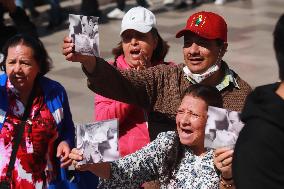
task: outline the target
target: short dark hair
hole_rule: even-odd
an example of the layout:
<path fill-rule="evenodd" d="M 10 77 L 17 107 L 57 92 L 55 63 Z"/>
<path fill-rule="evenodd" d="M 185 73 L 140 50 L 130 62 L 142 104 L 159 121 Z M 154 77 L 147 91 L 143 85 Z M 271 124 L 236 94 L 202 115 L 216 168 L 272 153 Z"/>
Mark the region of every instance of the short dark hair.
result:
<path fill-rule="evenodd" d="M 8 49 L 11 47 L 14 47 L 20 44 L 22 44 L 26 46 L 31 48 L 33 51 L 33 56 L 37 63 L 39 67 L 40 71 L 39 75 L 43 76 L 44 75 L 48 72 L 49 72 L 52 66 L 52 61 L 47 52 L 43 44 L 39 39 L 26 34 L 17 34 L 8 40 L 4 46 L 3 49 L 4 60 L 0 63 L 0 68 L 1 70 L 6 72 L 6 68 L 5 64 L 8 53 Z"/>
<path fill-rule="evenodd" d="M 284 13 L 279 19 L 275 27 L 274 34 L 273 32 L 274 40 L 274 48 L 278 65 L 279 69 L 279 76 L 281 81 L 284 81 Z"/>
<path fill-rule="evenodd" d="M 213 106 L 221 108 L 223 108 L 223 100 L 221 94 L 217 89 L 216 87 L 200 84 L 196 84 L 189 86 L 184 92 L 182 96 L 182 98 L 183 98 L 188 95 L 189 95 L 200 98 L 205 101 L 208 106 Z"/>
<path fill-rule="evenodd" d="M 164 59 L 168 52 L 169 48 L 169 46 L 166 41 L 164 41 L 158 32 L 159 31 L 155 28 L 152 28 L 150 32 L 151 32 L 155 39 L 156 37 L 158 41 L 157 43 L 157 47 L 154 50 L 151 59 L 152 66 L 154 66 L 158 63 L 162 61 L 164 61 Z M 122 46 L 122 42 L 120 41 L 116 47 L 112 49 L 112 53 L 115 57 L 116 60 L 120 55 L 124 54 Z"/>

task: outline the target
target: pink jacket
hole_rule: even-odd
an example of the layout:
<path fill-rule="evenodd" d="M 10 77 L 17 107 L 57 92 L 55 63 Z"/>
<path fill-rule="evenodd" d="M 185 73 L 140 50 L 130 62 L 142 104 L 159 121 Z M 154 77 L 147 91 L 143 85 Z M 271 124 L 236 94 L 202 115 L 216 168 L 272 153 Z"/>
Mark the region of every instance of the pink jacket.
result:
<path fill-rule="evenodd" d="M 96 94 L 95 99 L 95 120 L 99 121 L 108 119 L 117 118 L 119 119 L 119 150 L 122 157 L 135 152 L 150 142 L 148 128 L 145 116 L 146 116 L 146 112 L 142 109 L 136 106 L 124 103 L 107 98 Z M 125 62 L 123 54 L 117 58 L 116 64 L 117 68 L 122 69 L 131 69 L 129 65 Z M 164 63 L 172 65 L 174 63 Z"/>

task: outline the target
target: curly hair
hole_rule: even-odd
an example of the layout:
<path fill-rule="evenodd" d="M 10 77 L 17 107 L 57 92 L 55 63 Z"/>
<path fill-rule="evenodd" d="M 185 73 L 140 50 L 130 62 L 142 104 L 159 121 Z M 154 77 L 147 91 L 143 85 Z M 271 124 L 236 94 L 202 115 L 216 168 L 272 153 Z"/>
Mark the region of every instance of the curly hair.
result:
<path fill-rule="evenodd" d="M 39 75 L 43 76 L 44 75 L 48 72 L 49 72 L 52 66 L 52 61 L 47 52 L 43 44 L 39 39 L 26 34 L 18 34 L 8 39 L 2 50 L 4 57 L 3 61 L 0 64 L 0 69 L 5 72 L 6 72 L 6 67 L 5 65 L 6 59 L 8 55 L 8 49 L 12 47 L 15 47 L 20 44 L 24 45 L 31 48 L 33 51 L 33 56 L 40 69 L 40 71 Z"/>
<path fill-rule="evenodd" d="M 163 166 L 162 175 L 165 179 L 163 184 L 168 185 L 170 181 L 170 180 L 175 178 L 175 171 L 178 170 L 179 164 L 180 166 L 181 161 L 184 157 L 185 147 L 185 145 L 181 144 L 179 136 L 176 130 L 176 135 L 173 142 L 172 147 L 169 149 L 168 154 L 166 158 L 163 163 Z M 209 106 L 213 106 L 222 108 L 223 106 L 223 102 L 222 97 L 219 91 L 214 87 L 201 84 L 196 84 L 188 87 L 182 96 L 183 98 L 186 96 L 191 96 L 199 98 L 205 101 L 205 103 Z"/>
<path fill-rule="evenodd" d="M 152 28 L 150 32 L 158 41 L 157 46 L 154 50 L 151 59 L 152 66 L 154 66 L 158 63 L 162 61 L 164 61 L 164 59 L 168 52 L 169 48 L 169 46 L 166 41 L 164 41 L 158 32 L 159 31 L 155 28 Z M 115 57 L 115 61 L 120 55 L 124 54 L 122 45 L 122 41 L 120 41 L 116 47 L 112 49 L 112 53 Z"/>

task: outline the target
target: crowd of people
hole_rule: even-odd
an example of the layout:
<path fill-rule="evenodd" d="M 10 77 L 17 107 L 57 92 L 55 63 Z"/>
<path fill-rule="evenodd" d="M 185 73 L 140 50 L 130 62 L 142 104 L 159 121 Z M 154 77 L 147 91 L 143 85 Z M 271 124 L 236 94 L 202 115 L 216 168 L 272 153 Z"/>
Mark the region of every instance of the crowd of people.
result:
<path fill-rule="evenodd" d="M 0 189 L 5 188 L 45 189 L 60 180 L 60 172 L 72 164 L 78 172 L 88 171 L 88 175 L 81 175 L 82 181 L 87 178 L 93 182 L 100 178 L 99 184 L 91 184 L 95 188 L 194 188 L 246 189 L 251 188 L 284 188 L 283 154 L 281 147 L 284 142 L 283 121 L 281 117 L 284 100 L 284 68 L 284 14 L 278 21 L 274 31 L 274 47 L 279 68 L 280 82 L 252 89 L 223 59 L 228 46 L 227 35 L 228 31 L 225 19 L 215 12 L 199 11 L 189 16 L 184 27 L 177 31 L 175 38 L 183 37 L 182 50 L 184 62 L 180 64 L 164 61 L 170 47 L 159 33 L 155 15 L 146 7 L 150 6 L 148 1 L 137 1 L 141 6 L 132 8 L 121 16 L 120 42 L 112 50 L 115 59 L 108 62 L 97 54 L 86 54 L 74 51 L 76 44 L 71 36 L 63 39 L 62 52 L 67 61 L 80 63 L 87 78 L 87 85 L 94 93 L 94 121 L 99 121 L 116 118 L 119 122 L 118 150 L 121 158 L 112 162 L 81 164 L 88 154 L 75 147 L 75 129 L 66 91 L 61 84 L 45 76 L 52 67 L 52 61 L 42 42 L 38 39 L 35 27 L 23 9 L 17 6 L 13 0 L 0 0 L 0 11 L 6 9 L 15 22 L 15 27 L 8 27 L 0 22 L 1 33 L 5 38 L 0 40 L 2 57 L 0 63 L 0 67 L 3 72 L 0 77 Z M 244 125 L 235 147 L 227 146 L 214 149 L 205 147 L 206 126 L 209 106 L 222 108 L 235 113 L 239 112 Z M 89 20 L 85 20 L 84 24 L 89 25 Z M 84 0 L 82 5 L 88 1 Z"/>
<path fill-rule="evenodd" d="M 116 0 L 116 7 L 105 15 L 100 11 L 99 6 L 99 2 L 96 0 L 83 0 L 82 3 L 82 12 L 86 12 L 89 16 L 90 15 L 101 17 L 101 23 L 105 23 L 110 19 L 122 19 L 126 12 L 126 0 Z M 176 10 L 180 9 L 184 9 L 190 6 L 193 7 L 199 5 L 203 3 L 203 0 L 191 0 L 193 1 L 189 2 L 186 0 L 163 0 L 162 4 L 165 8 L 170 9 L 176 9 Z M 137 5 L 149 9 L 155 3 L 151 0 L 136 0 Z M 218 5 L 222 5 L 227 2 L 225 1 L 227 0 L 215 0 L 214 4 Z"/>
<path fill-rule="evenodd" d="M 44 3 L 49 5 L 48 16 L 48 23 L 46 27 L 47 31 L 51 31 L 56 29 L 60 27 L 64 22 L 66 18 L 65 13 L 62 13 L 62 9 L 60 4 L 60 0 L 43 0 L 39 2 L 34 0 L 0 0 L 0 22 L 3 18 L 3 13 L 7 12 L 11 14 L 11 6 L 15 6 L 19 9 L 25 13 L 25 17 L 29 17 L 33 20 L 36 20 L 41 14 L 37 9 L 36 5 Z M 78 14 L 89 16 L 94 16 L 99 17 L 99 24 L 107 23 L 111 19 L 122 19 L 126 12 L 127 11 L 126 6 L 126 0 L 116 0 L 116 8 L 106 13 L 105 11 L 100 10 L 100 5 L 98 0 L 82 0 L 80 7 L 80 11 L 77 11 L 77 15 Z M 190 4 L 185 0 L 174 1 L 172 0 L 164 0 L 162 4 L 166 7 L 172 7 L 175 9 L 187 8 Z M 137 5 L 147 8 L 151 7 L 154 3 L 150 0 L 137 0 Z M 201 4 L 203 0 L 197 1 L 198 0 L 193 0 L 191 4 L 193 5 Z M 224 4 L 227 0 L 216 0 L 214 4 Z M 13 15 L 11 17 L 17 26 L 21 23 L 27 23 L 27 21 L 16 22 Z M 27 14 L 25 11 L 27 8 Z"/>
<path fill-rule="evenodd" d="M 185 27 L 177 33 L 176 37 L 184 37 L 183 51 L 185 63 L 174 66 L 164 65 L 159 65 L 138 71 L 133 69 L 123 70 L 115 68 L 100 57 L 84 56 L 74 53 L 72 40 L 68 37 L 64 39 L 63 52 L 67 60 L 82 63 L 82 68 L 88 79 L 88 87 L 95 92 L 106 97 L 139 106 L 147 112 L 149 134 L 151 142 L 145 147 L 117 161 L 111 163 L 95 164 L 88 166 L 76 166 L 84 156 L 79 150 L 73 149 L 70 156 L 77 169 L 82 170 L 89 170 L 103 179 L 99 187 L 104 188 L 140 186 L 144 181 L 158 180 L 161 188 L 178 188 L 182 187 L 191 188 L 236 188 L 253 188 L 257 184 L 258 188 L 283 187 L 282 170 L 275 167 L 280 164 L 281 154 L 280 150 L 282 130 L 279 124 L 281 120 L 270 125 L 277 126 L 275 131 L 270 129 L 272 133 L 278 132 L 279 137 L 266 137 L 266 130 L 261 131 L 262 135 L 250 137 L 244 128 L 240 135 L 245 137 L 238 139 L 236 149 L 245 151 L 247 157 L 230 149 L 219 148 L 214 151 L 213 161 L 218 179 L 214 181 L 214 174 L 210 172 L 210 179 L 202 176 L 202 171 L 196 170 L 206 156 L 207 151 L 198 151 L 204 148 L 204 130 L 200 131 L 193 126 L 195 121 L 205 116 L 193 107 L 202 107 L 201 103 L 189 102 L 186 109 L 182 108 L 187 97 L 181 94 L 192 87 L 201 85 L 214 86 L 222 97 L 222 106 L 228 110 L 241 111 L 245 106 L 246 98 L 252 91 L 249 85 L 244 81 L 222 60 L 227 48 L 227 26 L 225 21 L 220 15 L 210 12 L 201 11 L 190 16 Z M 280 20 L 274 32 L 275 49 L 281 73 L 283 33 L 283 19 Z M 255 161 L 254 153 L 249 152 L 258 142 L 262 143 L 270 153 L 266 156 L 261 155 L 260 161 Z M 281 84 L 276 84 L 272 93 L 279 101 L 268 102 L 271 108 L 283 104 Z M 245 114 L 241 114 L 245 125 L 253 124 L 255 128 L 251 127 L 248 132 L 252 135 L 262 120 L 266 125 L 267 121 L 258 119 L 254 122 L 246 122 Z M 192 166 L 185 168 L 182 163 L 189 162 L 188 158 L 193 160 Z M 250 179 L 245 178 L 247 169 L 253 173 L 259 170 L 258 174 L 250 174 Z M 262 153 L 262 144 L 252 152 Z M 270 168 L 271 160 L 275 160 L 278 164 Z M 234 162 L 238 162 L 241 166 L 234 166 L 232 155 L 234 155 Z M 273 138 L 273 143 L 269 144 L 269 138 Z M 250 163 L 254 164 L 253 168 L 248 168 Z M 266 168 L 261 168 L 262 164 L 267 164 Z M 274 153 L 280 154 L 272 159 Z M 232 175 L 232 166 L 236 174 Z M 176 114 L 176 121 L 171 119 Z M 266 178 L 267 171 L 271 177 Z M 279 106 L 275 111 L 281 111 Z M 261 97 L 263 95 L 256 95 L 256 98 Z M 265 104 L 262 108 L 268 108 Z M 252 119 L 258 118 L 252 115 Z M 182 170 L 186 168 L 186 174 Z M 183 115 L 181 120 L 179 114 Z M 264 135 L 265 140 L 260 137 Z M 216 94 L 213 99 L 217 99 Z M 171 154 L 177 155 L 172 157 Z"/>

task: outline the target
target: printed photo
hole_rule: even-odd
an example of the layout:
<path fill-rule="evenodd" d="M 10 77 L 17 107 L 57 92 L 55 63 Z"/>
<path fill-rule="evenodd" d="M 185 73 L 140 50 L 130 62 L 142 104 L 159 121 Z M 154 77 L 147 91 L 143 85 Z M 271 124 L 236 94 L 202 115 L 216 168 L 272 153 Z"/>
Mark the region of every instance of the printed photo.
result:
<path fill-rule="evenodd" d="M 118 119 L 112 119 L 108 120 L 90 123 L 76 125 L 76 145 L 78 149 L 82 151 L 84 157 L 83 161 L 79 162 L 80 165 L 85 164 L 93 163 L 108 162 L 113 161 L 119 159 L 118 138 Z"/>
<path fill-rule="evenodd" d="M 98 17 L 69 14 L 69 36 L 72 37 L 73 41 L 75 45 L 75 52 L 78 52 L 85 55 L 92 55 L 99 56 L 99 40 L 98 21 Z"/>
<path fill-rule="evenodd" d="M 208 111 L 208 118 L 205 130 L 205 147 L 210 148 L 217 149 L 215 148 L 225 147 L 234 148 L 234 146 L 237 140 L 239 133 L 243 127 L 244 125 L 241 121 L 239 112 L 234 111 L 230 111 L 225 109 L 209 106 Z"/>

